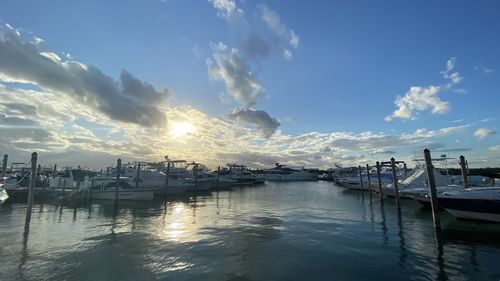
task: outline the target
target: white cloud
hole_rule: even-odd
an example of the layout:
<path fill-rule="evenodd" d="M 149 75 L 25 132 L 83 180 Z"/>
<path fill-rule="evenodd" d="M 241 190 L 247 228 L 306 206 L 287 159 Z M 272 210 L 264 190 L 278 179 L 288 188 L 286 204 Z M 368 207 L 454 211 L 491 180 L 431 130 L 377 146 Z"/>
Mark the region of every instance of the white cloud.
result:
<path fill-rule="evenodd" d="M 237 49 L 228 50 L 227 46 L 222 43 L 218 43 L 213 46 L 214 54 L 212 59 L 207 60 L 208 69 L 210 78 L 216 80 L 221 80 L 225 82 L 227 93 L 231 96 L 238 102 L 247 108 L 256 106 L 258 101 L 264 95 L 264 89 L 253 75 L 244 59 L 239 55 Z"/>
<path fill-rule="evenodd" d="M 494 129 L 486 128 L 479 128 L 474 132 L 474 136 L 480 139 L 483 139 L 489 136 L 496 134 L 496 131 Z"/>
<path fill-rule="evenodd" d="M 24 40 L 18 32 L 14 32 L 12 28 L 8 26 L 0 29 L 0 52 L 3 58 L 0 62 L 0 79 L 8 81 L 28 83 L 58 94 L 58 98 L 70 100 L 74 103 L 82 104 L 94 110 L 99 111 L 116 120 L 148 126 L 162 126 L 166 123 L 165 113 L 160 110 L 159 105 L 165 102 L 169 94 L 168 90 L 158 91 L 151 85 L 136 78 L 123 69 L 119 82 L 105 74 L 97 67 L 70 60 L 63 61 L 56 53 L 48 51 L 40 52 L 38 45 Z"/>
<path fill-rule="evenodd" d="M 452 57 L 447 61 L 446 68 L 443 72 L 442 70 L 441 73 L 445 79 L 449 79 L 451 81 L 449 85 L 451 86 L 457 84 L 462 81 L 463 78 L 462 78 L 458 72 L 453 72 L 454 69 L 457 61 L 455 57 Z"/>
<path fill-rule="evenodd" d="M 385 118 L 385 121 L 389 122 L 397 118 L 408 120 L 414 120 L 419 111 L 423 111 L 430 109 L 433 114 L 443 114 L 449 111 L 450 107 L 449 103 L 440 99 L 438 94 L 441 89 L 439 86 L 430 86 L 426 88 L 418 87 L 411 87 L 409 91 L 403 97 L 399 96 L 396 99 L 395 103 L 398 108 L 390 115 Z"/>
<path fill-rule="evenodd" d="M 287 44 L 293 48 L 298 48 L 300 42 L 300 38 L 294 31 L 289 29 L 281 19 L 277 12 L 269 8 L 263 4 L 258 4 L 257 7 L 261 20 L 265 23 L 269 30 L 277 36 L 281 42 L 279 47 L 282 49 L 283 56 L 289 61 L 292 57 L 292 52 L 288 49 Z"/>
<path fill-rule="evenodd" d="M 438 94 L 442 91 L 451 89 L 455 85 L 459 83 L 462 79 L 458 72 L 453 72 L 456 64 L 456 58 L 452 57 L 447 62 L 445 71 L 440 71 L 444 78 L 450 80 L 450 82 L 444 85 L 439 86 L 433 85 L 427 87 L 415 86 L 411 87 L 409 91 L 402 97 L 398 95 L 395 101 L 397 108 L 392 114 L 385 117 L 385 122 L 390 122 L 397 118 L 405 120 L 414 120 L 420 112 L 430 110 L 432 114 L 443 114 L 450 111 L 450 103 L 442 100 Z M 460 89 L 453 89 L 455 91 L 463 92 L 466 90 Z"/>
<path fill-rule="evenodd" d="M 228 20 L 236 16 L 240 16 L 244 13 L 243 10 L 238 7 L 237 6 L 234 0 L 209 0 L 210 3 L 217 9 L 218 13 L 218 15 Z"/>

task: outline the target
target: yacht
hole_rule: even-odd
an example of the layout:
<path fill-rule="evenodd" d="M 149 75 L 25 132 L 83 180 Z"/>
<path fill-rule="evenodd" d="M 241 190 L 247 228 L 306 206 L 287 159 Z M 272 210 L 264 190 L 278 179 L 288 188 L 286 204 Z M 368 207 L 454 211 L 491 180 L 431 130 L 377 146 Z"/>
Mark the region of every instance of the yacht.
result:
<path fill-rule="evenodd" d="M 116 189 L 118 186 L 118 200 L 152 200 L 154 193 L 154 189 L 148 188 L 138 188 L 134 187 L 133 182 L 129 177 L 122 177 L 117 181 L 116 177 L 108 177 L 106 178 L 102 177 L 96 180 L 94 178 L 94 184 L 91 188 L 92 196 L 93 199 L 110 200 L 114 200 L 115 198 Z"/>
<path fill-rule="evenodd" d="M 239 185 L 248 185 L 261 184 L 265 183 L 266 178 L 263 176 L 257 175 L 248 170 L 246 166 L 242 165 L 232 164 L 227 164 L 227 168 L 222 171 L 223 178 L 229 179 L 235 181 Z"/>
<path fill-rule="evenodd" d="M 411 199 L 414 193 L 418 193 L 428 191 L 429 188 L 427 182 L 427 172 L 424 164 L 419 162 L 416 166 L 408 176 L 402 180 L 398 181 L 398 187 L 399 193 L 401 198 L 406 198 Z M 444 187 L 452 184 L 450 177 L 441 173 L 441 171 L 434 167 L 434 175 L 436 186 L 440 186 Z M 390 197 L 394 197 L 395 193 L 394 188 L 392 182 L 383 186 L 382 189 L 383 194 Z"/>
<path fill-rule="evenodd" d="M 7 192 L 3 187 L 3 183 L 1 183 L 0 186 L 0 204 L 3 204 L 9 197 L 8 193 Z"/>
<path fill-rule="evenodd" d="M 500 222 L 500 188 L 496 187 L 484 188 L 476 188 L 458 189 L 452 190 L 449 188 L 442 189 L 438 188 L 438 206 L 442 208 L 457 218 Z M 417 201 L 430 202 L 430 197 L 429 193 L 422 193 L 414 197 Z"/>
<path fill-rule="evenodd" d="M 190 163 L 188 164 L 186 160 L 167 160 L 171 164 L 169 172 L 169 186 L 170 184 L 170 179 L 176 179 L 189 184 L 185 187 L 187 191 L 208 191 L 214 184 L 217 178 L 208 176 L 205 172 L 205 168 L 197 163 Z M 195 177 L 195 169 L 197 174 Z M 191 168 L 191 170 L 187 169 Z"/>
<path fill-rule="evenodd" d="M 303 169 L 292 169 L 278 163 L 277 162 L 275 167 L 264 171 L 265 179 L 269 181 L 315 181 L 318 179 L 318 175 L 314 173 L 309 172 Z"/>

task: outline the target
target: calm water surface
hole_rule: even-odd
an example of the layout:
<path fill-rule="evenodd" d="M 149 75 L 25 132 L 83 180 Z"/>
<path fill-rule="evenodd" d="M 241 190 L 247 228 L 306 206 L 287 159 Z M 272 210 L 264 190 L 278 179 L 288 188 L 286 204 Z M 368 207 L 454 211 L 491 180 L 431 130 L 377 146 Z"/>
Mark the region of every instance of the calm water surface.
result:
<path fill-rule="evenodd" d="M 443 229 L 441 246 L 436 243 L 430 212 L 424 210 L 414 201 L 403 201 L 402 212 L 399 217 L 391 198 L 381 202 L 376 195 L 370 200 L 368 193 L 352 192 L 325 182 L 309 183 L 272 183 L 259 187 L 241 188 L 193 197 L 138 203 L 120 202 L 117 210 L 112 202 L 94 202 L 90 205 L 35 204 L 29 233 L 24 235 L 25 204 L 8 203 L 0 206 L 0 280 L 363 280 L 500 280 L 500 225 L 456 220 L 442 212 Z"/>

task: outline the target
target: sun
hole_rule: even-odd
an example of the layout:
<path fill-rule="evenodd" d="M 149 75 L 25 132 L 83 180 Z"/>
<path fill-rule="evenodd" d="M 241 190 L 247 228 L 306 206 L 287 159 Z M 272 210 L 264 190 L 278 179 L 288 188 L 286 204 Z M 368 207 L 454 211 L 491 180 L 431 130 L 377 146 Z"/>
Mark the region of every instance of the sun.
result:
<path fill-rule="evenodd" d="M 171 122 L 170 134 L 175 137 L 183 137 L 187 135 L 196 131 L 196 129 L 193 124 L 190 123 L 185 121 L 180 122 L 176 121 L 172 121 L 174 122 Z"/>

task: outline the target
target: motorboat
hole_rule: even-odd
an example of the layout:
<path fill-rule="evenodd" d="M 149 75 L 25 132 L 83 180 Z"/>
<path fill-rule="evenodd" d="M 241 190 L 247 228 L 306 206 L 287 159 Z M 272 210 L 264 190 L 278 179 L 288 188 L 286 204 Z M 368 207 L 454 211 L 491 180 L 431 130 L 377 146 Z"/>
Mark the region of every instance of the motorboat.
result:
<path fill-rule="evenodd" d="M 170 185 L 170 179 L 175 179 L 180 181 L 186 183 L 186 191 L 208 191 L 210 187 L 214 185 L 216 178 L 212 176 L 206 175 L 204 167 L 199 164 L 195 163 L 190 163 L 188 164 L 186 160 L 167 160 L 170 162 L 169 177 L 169 187 Z M 189 170 L 187 169 L 192 168 Z"/>
<path fill-rule="evenodd" d="M 461 190 L 445 190 L 441 189 L 437 194 L 438 200 L 438 206 L 442 208 L 457 218 L 479 220 L 496 222 L 500 222 L 500 188 L 493 187 L 489 188 L 469 188 Z M 423 193 L 415 196 L 416 201 L 430 202 L 430 197 L 429 193 Z"/>
<path fill-rule="evenodd" d="M 0 204 L 3 204 L 9 197 L 8 193 L 7 192 L 4 188 L 2 184 L 4 183 L 0 184 Z"/>
<path fill-rule="evenodd" d="M 221 171 L 222 177 L 236 182 L 237 185 L 250 185 L 261 184 L 265 183 L 266 178 L 263 176 L 254 174 L 243 165 L 233 164 L 227 164 L 227 168 Z"/>
<path fill-rule="evenodd" d="M 406 198 L 410 199 L 413 198 L 413 193 L 417 193 L 428 190 L 428 184 L 426 166 L 420 163 L 416 165 L 416 166 L 408 176 L 400 181 L 398 181 L 398 185 L 399 195 L 402 198 Z M 452 184 L 449 176 L 442 174 L 437 168 L 433 168 L 434 170 L 434 175 L 436 186 L 440 186 L 444 187 Z M 384 195 L 391 197 L 395 196 L 394 184 L 390 183 L 382 186 L 382 191 Z"/>
<path fill-rule="evenodd" d="M 300 169 L 295 169 L 287 167 L 278 163 L 276 163 L 275 167 L 271 169 L 264 170 L 265 180 L 270 181 L 314 181 L 318 180 L 318 175 L 305 170 L 304 168 Z"/>
<path fill-rule="evenodd" d="M 95 181 L 90 191 L 93 199 L 110 200 L 115 200 L 116 192 L 118 192 L 118 200 L 152 200 L 154 195 L 154 189 L 148 188 L 138 188 L 134 187 L 130 178 L 122 177 L 117 180 L 116 177 L 108 177 L 107 179 L 101 178 L 97 184 Z"/>

